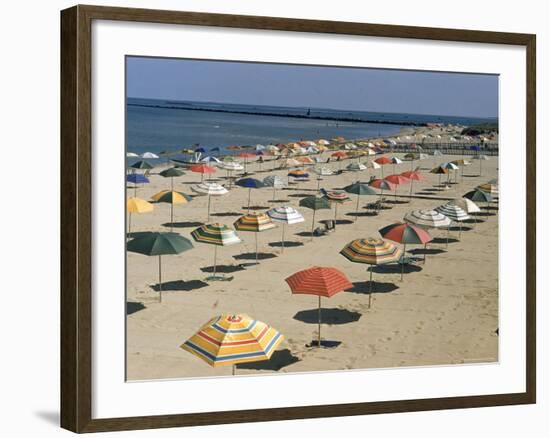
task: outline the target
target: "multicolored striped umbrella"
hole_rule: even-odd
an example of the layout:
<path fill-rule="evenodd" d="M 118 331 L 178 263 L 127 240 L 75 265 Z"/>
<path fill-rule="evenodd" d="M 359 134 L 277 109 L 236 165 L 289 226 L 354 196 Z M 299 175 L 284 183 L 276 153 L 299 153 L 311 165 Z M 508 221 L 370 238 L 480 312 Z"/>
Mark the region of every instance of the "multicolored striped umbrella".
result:
<path fill-rule="evenodd" d="M 223 224 L 219 223 L 213 223 L 211 224 L 206 224 L 192 231 L 191 235 L 195 241 L 214 245 L 214 255 L 213 276 L 206 278 L 209 280 L 215 280 L 220 278 L 216 276 L 217 256 L 217 246 L 227 246 L 241 243 L 241 240 L 234 230 Z"/>
<path fill-rule="evenodd" d="M 369 238 L 365 239 L 356 239 L 345 246 L 339 253 L 352 262 L 372 265 L 376 265 L 388 263 L 397 262 L 401 259 L 402 251 L 394 244 L 390 242 L 375 238 Z M 372 269 L 369 269 L 370 273 L 369 290 L 369 300 L 368 307 L 371 308 L 372 296 Z"/>
<path fill-rule="evenodd" d="M 345 191 L 337 190 L 326 190 L 322 189 L 321 191 L 326 199 L 335 205 L 335 213 L 334 220 L 336 225 L 338 210 L 338 205 L 347 202 L 351 200 Z"/>
<path fill-rule="evenodd" d="M 255 320 L 244 314 L 230 315 L 226 314 L 212 318 L 200 330 L 181 345 L 182 349 L 195 355 L 213 367 L 232 365 L 233 374 L 235 374 L 235 364 L 269 360 L 276 349 L 283 342 L 284 337 L 280 332 L 261 321 Z"/>
<path fill-rule="evenodd" d="M 204 174 L 212 174 L 216 172 L 216 168 L 213 167 L 205 164 L 195 164 L 188 169 L 192 172 L 201 174 L 201 182 L 203 182 L 204 176 Z"/>
<path fill-rule="evenodd" d="M 153 211 L 154 208 L 152 204 L 140 198 L 132 197 L 127 200 L 128 222 L 128 236 L 131 232 L 131 218 L 133 213 L 145 213 Z"/>
<path fill-rule="evenodd" d="M 141 236 L 135 238 L 127 243 L 127 250 L 133 252 L 149 256 L 158 256 L 159 284 L 158 282 L 159 292 L 159 302 L 162 302 L 162 270 L 161 255 L 176 255 L 193 248 L 191 241 L 176 233 L 162 233 L 154 232 L 152 233 L 147 233 Z"/>
<path fill-rule="evenodd" d="M 285 279 L 293 294 L 309 294 L 318 296 L 318 333 L 317 346 L 321 348 L 321 297 L 325 297 L 329 298 L 338 293 L 353 287 L 353 285 L 341 271 L 335 268 L 329 267 L 320 267 L 317 266 L 304 270 L 298 272 Z"/>
<path fill-rule="evenodd" d="M 228 190 L 224 187 L 216 183 L 203 182 L 203 183 L 198 184 L 191 187 L 192 190 L 197 193 L 206 195 L 208 196 L 207 209 L 207 222 L 210 218 L 211 196 L 221 196 L 227 194 Z"/>
<path fill-rule="evenodd" d="M 477 213 L 481 211 L 481 210 L 477 204 L 471 200 L 467 198 L 458 198 L 451 201 L 449 202 L 452 204 L 456 205 L 469 214 L 472 213 Z"/>
<path fill-rule="evenodd" d="M 157 203 L 170 203 L 170 226 L 171 232 L 173 229 L 173 221 L 174 223 L 173 208 L 174 204 L 186 204 L 194 199 L 190 196 L 180 192 L 164 190 L 157 193 L 150 198 Z"/>
<path fill-rule="evenodd" d="M 281 252 L 284 252 L 284 246 L 285 228 L 287 224 L 290 225 L 300 223 L 305 221 L 304 217 L 295 209 L 289 206 L 281 206 L 268 210 L 267 214 L 274 222 L 278 222 L 283 224 L 282 229 Z"/>
<path fill-rule="evenodd" d="M 315 222 L 316 211 L 324 209 L 331 209 L 331 206 L 327 199 L 323 197 L 315 196 L 308 196 L 303 198 L 299 201 L 299 205 L 313 210 L 312 221 L 311 234 L 312 239 L 314 230 Z"/>
<path fill-rule="evenodd" d="M 465 220 L 470 219 L 470 217 L 466 211 L 451 202 L 443 205 L 435 208 L 436 211 L 442 214 L 447 217 L 452 221 L 459 223 L 459 237 L 460 239 L 462 226 L 461 223 Z M 447 233 L 447 247 L 448 245 L 448 241 L 449 233 Z"/>
<path fill-rule="evenodd" d="M 403 254 L 406 255 L 406 244 L 423 244 L 426 249 L 427 242 L 428 243 L 434 239 L 423 229 L 414 225 L 406 223 L 394 223 L 379 230 L 379 232 L 383 238 L 391 240 L 395 242 L 403 244 Z M 404 268 L 404 263 L 402 263 L 401 276 L 401 281 L 403 280 Z"/>
<path fill-rule="evenodd" d="M 255 233 L 255 243 L 256 265 L 258 262 L 258 233 L 272 229 L 276 227 L 276 226 L 268 215 L 264 213 L 250 213 L 239 218 L 234 224 L 235 229 L 239 231 L 247 231 Z"/>
<path fill-rule="evenodd" d="M 418 226 L 427 229 L 448 228 L 451 224 L 451 220 L 447 217 L 440 213 L 434 210 L 428 210 L 423 209 L 419 210 L 414 210 L 406 213 L 404 217 L 404 221 Z"/>
<path fill-rule="evenodd" d="M 275 201 L 276 199 L 276 190 L 284 188 L 288 186 L 287 182 L 282 178 L 280 176 L 274 175 L 264 177 L 263 182 L 266 187 L 272 187 L 273 189 L 273 195 L 272 200 Z"/>
<path fill-rule="evenodd" d="M 499 193 L 498 184 L 486 183 L 481 185 L 480 185 L 476 188 L 479 190 L 488 193 L 492 196 L 494 197 L 498 197 Z"/>

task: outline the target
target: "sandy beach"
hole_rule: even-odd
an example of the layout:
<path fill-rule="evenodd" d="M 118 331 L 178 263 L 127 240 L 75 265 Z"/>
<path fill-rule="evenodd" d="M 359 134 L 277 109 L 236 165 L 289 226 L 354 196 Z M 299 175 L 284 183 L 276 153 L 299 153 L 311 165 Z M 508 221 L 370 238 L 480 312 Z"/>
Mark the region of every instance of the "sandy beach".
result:
<path fill-rule="evenodd" d="M 356 195 L 350 195 L 351 201 L 338 206 L 338 223 L 335 231 L 324 236 L 310 238 L 313 211 L 298 205 L 301 198 L 315 194 L 318 182 L 313 172 L 310 180 L 277 191 L 277 203 L 272 202 L 273 191 L 269 188 L 251 190 L 253 211 L 263 211 L 276 206 L 289 205 L 299 210 L 306 219 L 303 223 L 287 226 L 285 239 L 288 243 L 281 254 L 281 226 L 258 234 L 260 262 L 254 266 L 254 232 L 238 232 L 242 244 L 218 248 L 218 264 L 230 281 L 205 282 L 213 263 L 214 246 L 193 242 L 195 248 L 179 255 L 163 257 L 163 295 L 161 304 L 155 288 L 158 281 L 158 258 L 128 252 L 127 258 L 127 379 L 135 380 L 231 375 L 231 367 L 212 367 L 178 347 L 212 317 L 222 314 L 245 313 L 278 329 L 286 337 L 272 361 L 282 374 L 314 371 L 489 362 L 498 361 L 498 214 L 496 207 L 480 218 L 484 222 L 464 224 L 459 241 L 458 231 L 452 230 L 449 246 L 445 247 L 446 230 L 429 230 L 435 240 L 429 244 L 426 261 L 406 270 L 401 282 L 399 268 L 374 268 L 374 291 L 372 308 L 368 308 L 368 265 L 352 263 L 338 253 L 346 244 L 357 238 L 380 237 L 378 229 L 401 220 L 409 210 L 435 208 L 498 176 L 498 155 L 483 163 L 483 175 L 479 176 L 479 160 L 474 160 L 448 189 L 435 191 L 439 176 L 428 172 L 435 165 L 463 157 L 445 155 L 414 162 L 427 180 L 415 183 L 412 200 L 408 198 L 409 186 L 400 186 L 396 203 L 392 194 L 384 194 L 389 204 L 376 215 L 371 215 L 365 206 L 377 197 L 363 196 L 360 201 L 362 215 L 355 220 Z M 342 341 L 336 349 L 305 347 L 316 337 L 317 297 L 309 295 L 292 295 L 284 279 L 294 273 L 313 266 L 330 266 L 342 270 L 353 284 L 354 288 L 323 300 L 323 339 Z M 233 226 L 233 222 L 246 213 L 248 189 L 233 186 L 227 195 L 212 198 L 212 221 Z M 192 240 L 189 232 L 206 222 L 207 196 L 195 196 L 191 203 L 174 206 L 174 231 Z M 170 205 L 158 203 L 152 213 L 132 214 L 132 231 L 169 231 Z M 319 186 L 329 189 L 341 188 L 358 180 L 367 182 L 372 175 L 380 178 L 381 170 L 369 170 L 324 177 Z M 170 189 L 170 179 L 157 175 L 167 164 L 151 170 L 150 183 L 138 188 L 137 197 L 148 200 L 157 192 Z M 201 181 L 201 174 L 188 172 L 174 180 L 174 190 L 193 195 L 191 186 Z M 254 367 L 249 364 L 237 367 L 237 374 L 274 373 L 273 366 Z M 261 179 L 269 175 L 279 175 L 286 181 L 288 170 L 264 171 L 273 165 L 268 161 L 253 177 Z M 316 211 L 316 226 L 323 226 L 321 221 L 334 218 L 334 209 Z M 227 187 L 226 171 L 204 176 Z M 411 162 L 395 165 L 395 172 L 400 173 L 411 169 Z M 333 169 L 344 168 L 352 159 L 328 164 Z M 395 173 L 392 164 L 384 168 L 385 176 Z M 409 256 L 422 246 L 407 245 Z M 251 164 L 248 172 L 257 172 L 258 164 Z M 134 189 L 127 189 L 128 196 L 134 196 Z"/>

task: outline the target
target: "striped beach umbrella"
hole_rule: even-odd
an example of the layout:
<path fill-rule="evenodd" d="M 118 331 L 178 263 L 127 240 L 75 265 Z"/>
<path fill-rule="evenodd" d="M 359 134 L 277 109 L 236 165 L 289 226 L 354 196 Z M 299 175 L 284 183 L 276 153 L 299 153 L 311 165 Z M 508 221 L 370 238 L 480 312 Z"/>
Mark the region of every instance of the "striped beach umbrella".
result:
<path fill-rule="evenodd" d="M 367 165 L 366 167 L 364 164 L 357 162 L 353 162 L 346 166 L 346 170 L 355 172 L 359 171 L 363 171 L 367 169 Z"/>
<path fill-rule="evenodd" d="M 216 172 L 215 168 L 206 164 L 196 164 L 189 167 L 189 170 L 192 172 L 201 174 L 201 182 L 203 182 L 204 176 L 204 174 L 212 174 Z"/>
<path fill-rule="evenodd" d="M 313 240 L 313 234 L 315 223 L 316 210 L 331 209 L 330 203 L 324 197 L 314 196 L 309 196 L 304 198 L 299 201 L 299 205 L 313 210 L 312 221 L 311 236 Z"/>
<path fill-rule="evenodd" d="M 388 263 L 397 262 L 401 259 L 402 251 L 393 243 L 382 239 L 373 238 L 359 239 L 354 240 L 345 246 L 339 253 L 352 262 L 373 265 L 378 265 Z M 370 273 L 369 288 L 369 300 L 368 307 L 371 308 L 372 296 L 372 269 L 369 269 Z"/>
<path fill-rule="evenodd" d="M 258 233 L 272 229 L 276 227 L 276 226 L 268 215 L 264 213 L 251 213 L 241 217 L 236 221 L 234 222 L 234 226 L 237 231 L 246 231 L 255 233 L 255 243 L 256 265 L 258 262 Z"/>
<path fill-rule="evenodd" d="M 217 256 L 217 246 L 228 246 L 241 243 L 241 239 L 239 238 L 234 230 L 223 224 L 219 223 L 212 223 L 203 225 L 192 231 L 191 235 L 195 241 L 204 243 L 214 245 L 214 254 L 213 275 L 206 280 L 216 280 L 220 278 L 216 276 Z"/>
<path fill-rule="evenodd" d="M 284 336 L 274 328 L 261 321 L 255 320 L 244 314 L 225 314 L 213 318 L 209 321 L 195 334 L 183 343 L 180 348 L 193 354 L 213 367 L 231 365 L 233 376 L 235 372 L 235 365 L 242 363 L 270 360 L 273 353 L 284 340 Z"/>
<path fill-rule="evenodd" d="M 154 166 L 144 160 L 140 160 L 129 166 L 129 167 L 133 169 L 137 169 L 148 170 L 153 169 Z"/>
<path fill-rule="evenodd" d="M 458 198 L 451 201 L 450 202 L 451 204 L 456 205 L 469 214 L 472 213 L 477 213 L 481 211 L 481 210 L 477 204 L 471 200 L 467 198 Z"/>
<path fill-rule="evenodd" d="M 356 221 L 358 216 L 359 210 L 359 204 L 360 196 L 369 195 L 377 195 L 376 191 L 369 186 L 369 184 L 358 181 L 354 183 L 343 188 L 348 193 L 357 194 L 356 214 L 357 213 L 354 220 Z"/>
<path fill-rule="evenodd" d="M 451 220 L 447 217 L 440 213 L 434 210 L 420 209 L 422 210 L 414 210 L 406 213 L 404 217 L 404 221 L 418 226 L 422 228 L 429 229 L 435 229 L 448 228 L 451 224 Z"/>
<path fill-rule="evenodd" d="M 330 202 L 335 205 L 335 213 L 334 220 L 336 225 L 338 210 L 338 205 L 347 202 L 351 200 L 345 191 L 337 190 L 326 190 L 322 189 L 321 191 L 326 199 Z"/>
<path fill-rule="evenodd" d="M 273 196 L 272 200 L 275 201 L 276 197 L 276 191 L 277 189 L 281 189 L 287 187 L 287 184 L 285 180 L 279 176 L 275 175 L 271 175 L 264 178 L 262 182 L 267 187 L 272 187 L 273 189 Z"/>
<path fill-rule="evenodd" d="M 229 181 L 229 186 L 231 189 L 233 180 L 232 173 L 235 172 L 239 172 L 244 170 L 244 167 L 239 162 L 235 161 L 226 161 L 235 159 L 232 157 L 228 156 L 223 158 L 223 162 L 217 164 L 217 167 L 221 169 L 226 170 L 227 174 L 227 177 Z"/>
<path fill-rule="evenodd" d="M 159 302 L 162 302 L 162 266 L 161 257 L 164 255 L 176 255 L 193 248 L 191 241 L 176 233 L 165 233 L 151 232 L 135 238 L 127 243 L 127 250 L 133 252 L 149 256 L 158 256 L 159 288 Z"/>
<path fill-rule="evenodd" d="M 386 190 L 390 191 L 395 189 L 396 187 L 393 183 L 385 179 L 374 179 L 369 182 L 369 186 L 380 189 L 379 199 L 379 203 L 378 207 L 377 212 L 379 212 L 382 202 L 382 197 L 385 190 Z"/>
<path fill-rule="evenodd" d="M 320 267 L 316 266 L 311 268 L 297 272 L 285 279 L 293 294 L 309 294 L 318 296 L 318 331 L 317 346 L 321 348 L 321 297 L 329 298 L 338 293 L 353 287 L 353 285 L 341 271 L 335 268 L 329 267 Z"/>
<path fill-rule="evenodd" d="M 424 248 L 433 239 L 428 232 L 421 228 L 408 223 L 394 223 L 379 230 L 379 232 L 383 238 L 399 243 L 403 244 L 403 255 L 406 256 L 406 244 L 423 244 Z M 401 281 L 403 280 L 404 268 L 405 263 L 401 263 Z"/>
<path fill-rule="evenodd" d="M 194 199 L 190 196 L 180 192 L 164 190 L 157 193 L 150 198 L 157 203 L 170 203 L 170 227 L 172 232 L 173 226 L 173 208 L 174 204 L 186 204 Z"/>
<path fill-rule="evenodd" d="M 199 194 L 206 195 L 208 196 L 207 209 L 207 222 L 210 218 L 211 196 L 222 196 L 228 193 L 228 190 L 224 187 L 216 183 L 203 182 L 203 183 L 198 184 L 191 187 L 193 191 Z"/>
<path fill-rule="evenodd" d="M 170 178 L 171 180 L 171 189 L 169 190 L 173 190 L 173 181 L 174 177 L 177 177 L 185 175 L 185 173 L 179 169 L 175 167 L 171 167 L 160 172 L 159 174 L 164 177 L 166 178 Z"/>
<path fill-rule="evenodd" d="M 461 235 L 462 221 L 470 219 L 470 217 L 466 211 L 465 211 L 457 205 L 451 202 L 435 208 L 436 211 L 442 214 L 450 219 L 451 221 L 459 223 L 459 239 Z M 448 233 L 447 235 L 447 246 L 448 244 Z"/>
<path fill-rule="evenodd" d="M 282 223 L 281 252 L 284 252 L 284 248 L 285 228 L 287 224 L 291 225 L 303 222 L 306 220 L 304 218 L 297 210 L 290 206 L 282 206 L 271 209 L 267 211 L 267 215 L 275 222 Z"/>
<path fill-rule="evenodd" d="M 494 197 L 499 197 L 499 193 L 498 184 L 486 183 L 484 184 L 480 185 L 476 188 L 479 190 L 489 194 Z"/>
<path fill-rule="evenodd" d="M 237 185 L 244 188 L 248 188 L 248 197 L 247 210 L 248 214 L 250 212 L 250 208 L 251 194 L 252 189 L 257 189 L 265 187 L 265 184 L 261 181 L 257 179 L 253 178 L 243 178 L 235 182 L 236 186 Z"/>
<path fill-rule="evenodd" d="M 138 173 L 131 173 L 126 176 L 126 181 L 133 184 L 134 186 L 134 198 L 137 194 L 137 190 L 138 184 L 146 184 L 150 182 L 150 181 L 145 175 Z"/>
<path fill-rule="evenodd" d="M 139 214 L 153 211 L 154 208 L 152 204 L 140 198 L 132 197 L 127 200 L 128 222 L 128 236 L 131 232 L 131 220 L 132 214 L 137 213 Z"/>

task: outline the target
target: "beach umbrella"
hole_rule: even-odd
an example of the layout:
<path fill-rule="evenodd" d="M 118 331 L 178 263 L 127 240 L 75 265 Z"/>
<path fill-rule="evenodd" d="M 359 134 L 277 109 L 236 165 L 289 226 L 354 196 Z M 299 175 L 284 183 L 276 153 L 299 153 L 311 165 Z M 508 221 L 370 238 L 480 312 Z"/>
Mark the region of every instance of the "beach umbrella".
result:
<path fill-rule="evenodd" d="M 369 186 L 377 188 L 381 190 L 379 196 L 379 203 L 378 210 L 380 209 L 382 201 L 382 197 L 385 190 L 391 191 L 395 189 L 395 185 L 391 182 L 385 179 L 374 179 L 370 181 L 369 182 Z"/>
<path fill-rule="evenodd" d="M 129 166 L 130 168 L 135 169 L 142 169 L 148 170 L 153 169 L 154 166 L 144 160 L 139 160 L 141 161 L 138 161 Z"/>
<path fill-rule="evenodd" d="M 424 246 L 433 239 L 427 231 L 417 226 L 407 223 L 394 223 L 379 230 L 379 232 L 383 238 L 402 244 L 403 246 L 402 252 L 404 257 L 406 256 L 406 244 L 423 244 Z M 404 261 L 401 265 L 401 281 L 403 280 L 404 268 Z"/>
<path fill-rule="evenodd" d="M 356 162 L 352 162 L 354 163 L 351 163 L 345 168 L 349 171 L 354 171 L 354 172 L 366 170 L 368 168 L 364 164 Z"/>
<path fill-rule="evenodd" d="M 127 152 L 126 155 L 127 158 L 135 158 L 139 157 L 139 155 L 133 152 Z"/>
<path fill-rule="evenodd" d="M 234 226 L 237 231 L 247 231 L 255 233 L 255 243 L 256 265 L 258 262 L 258 233 L 272 229 L 276 227 L 276 226 L 268 215 L 264 213 L 251 213 L 241 217 L 236 221 L 234 222 Z"/>
<path fill-rule="evenodd" d="M 439 166 L 436 167 L 430 170 L 430 173 L 434 174 L 438 174 L 438 186 L 442 185 L 441 184 L 441 175 L 443 174 L 447 174 L 447 176 L 449 172 L 446 168 Z"/>
<path fill-rule="evenodd" d="M 374 161 L 370 161 L 369 163 L 368 161 L 367 167 L 369 167 L 375 170 L 380 169 L 382 166 L 376 162 Z"/>
<path fill-rule="evenodd" d="M 490 193 L 477 189 L 465 193 L 464 197 L 471 200 L 475 202 L 484 202 L 488 204 L 493 201 L 493 197 Z"/>
<path fill-rule="evenodd" d="M 307 165 L 314 164 L 315 164 L 315 162 L 311 157 L 307 156 L 300 156 L 296 158 L 296 162 L 297 161 L 304 165 L 309 164 Z"/>
<path fill-rule="evenodd" d="M 136 197 L 138 184 L 145 184 L 150 182 L 150 181 L 145 175 L 138 173 L 131 173 L 126 176 L 126 181 L 131 183 L 134 184 L 134 197 L 135 195 Z"/>
<path fill-rule="evenodd" d="M 210 221 L 210 216 L 211 196 L 221 196 L 227 194 L 228 190 L 224 187 L 216 183 L 205 182 L 192 186 L 191 188 L 194 192 L 208 196 L 207 209 L 207 221 Z"/>
<path fill-rule="evenodd" d="M 318 329 L 317 346 L 321 348 L 321 297 L 330 298 L 336 294 L 353 287 L 353 285 L 341 271 L 335 268 L 329 267 L 322 267 L 314 266 L 314 267 L 300 271 L 292 275 L 285 279 L 293 294 L 306 294 L 318 296 Z"/>
<path fill-rule="evenodd" d="M 404 217 L 404 221 L 418 226 L 422 228 L 429 229 L 435 229 L 448 228 L 451 224 L 451 220 L 447 217 L 440 213 L 434 210 L 420 209 L 422 210 L 414 210 L 406 213 Z"/>
<path fill-rule="evenodd" d="M 393 172 L 395 175 L 395 166 L 403 163 L 403 161 L 397 157 L 396 156 L 392 156 L 390 159 L 392 164 L 393 164 Z"/>
<path fill-rule="evenodd" d="M 238 154 L 238 157 L 243 158 L 244 158 L 244 170 L 245 174 L 247 171 L 247 166 L 249 157 L 250 158 L 254 158 L 257 156 L 253 153 L 249 152 L 242 152 Z"/>
<path fill-rule="evenodd" d="M 154 208 L 152 204 L 142 199 L 136 197 L 132 197 L 127 200 L 128 222 L 128 236 L 131 232 L 131 218 L 133 213 L 145 213 L 153 211 Z"/>
<path fill-rule="evenodd" d="M 252 189 L 257 189 L 265 187 L 265 184 L 261 181 L 257 179 L 253 178 L 245 178 L 238 180 L 235 184 L 239 186 L 244 188 L 248 188 L 248 195 L 247 212 L 250 212 L 250 208 L 251 192 Z"/>
<path fill-rule="evenodd" d="M 356 213 L 357 213 L 354 220 L 356 221 L 358 216 L 359 210 L 359 204 L 360 196 L 371 195 L 377 195 L 376 191 L 369 186 L 369 184 L 358 181 L 354 183 L 343 188 L 347 193 L 351 193 L 357 195 Z"/>
<path fill-rule="evenodd" d="M 297 210 L 290 206 L 282 206 L 271 209 L 267 211 L 267 215 L 275 222 L 283 223 L 282 224 L 281 252 L 284 252 L 284 246 L 285 228 L 287 224 L 291 225 L 303 222 L 306 220 L 304 218 Z"/>
<path fill-rule="evenodd" d="M 459 159 L 451 161 L 451 163 L 456 165 L 460 167 L 461 169 L 461 180 L 463 180 L 464 171 L 464 167 L 469 166 L 471 163 L 471 161 L 464 159 Z"/>
<path fill-rule="evenodd" d="M 159 174 L 164 177 L 166 178 L 170 178 L 171 180 L 171 190 L 173 190 L 173 178 L 185 175 L 185 173 L 179 169 L 175 167 L 171 167 L 160 172 Z"/>
<path fill-rule="evenodd" d="M 435 208 L 435 212 L 436 211 L 442 214 L 447 217 L 452 221 L 459 223 L 459 237 L 460 239 L 462 225 L 462 221 L 469 219 L 471 218 L 466 211 L 465 211 L 457 205 L 450 202 L 443 205 Z M 447 233 L 447 247 L 448 245 L 448 241 L 449 233 Z"/>
<path fill-rule="evenodd" d="M 212 174 L 216 172 L 216 170 L 214 167 L 204 164 L 196 164 L 191 166 L 190 166 L 189 170 L 192 172 L 201 174 L 201 182 L 203 182 L 204 174 Z"/>
<path fill-rule="evenodd" d="M 141 158 L 148 159 L 158 159 L 159 157 L 159 156 L 151 152 L 146 152 L 141 155 Z"/>
<path fill-rule="evenodd" d="M 451 203 L 458 206 L 468 214 L 473 213 L 477 213 L 481 211 L 481 210 L 477 204 L 471 200 L 467 198 L 458 198 L 451 201 L 449 202 Z"/>
<path fill-rule="evenodd" d="M 277 189 L 281 189 L 287 187 L 287 183 L 279 176 L 275 175 L 271 175 L 264 178 L 262 182 L 267 187 L 272 187 L 273 189 L 273 196 L 272 200 L 274 201 L 276 198 L 276 191 Z"/>
<path fill-rule="evenodd" d="M 161 257 L 164 255 L 176 255 L 193 248 L 191 241 L 176 233 L 166 233 L 153 232 L 146 233 L 127 242 L 127 250 L 133 252 L 149 256 L 158 256 L 159 288 L 159 302 L 162 302 L 162 264 Z"/>
<path fill-rule="evenodd" d="M 330 155 L 331 157 L 338 158 L 345 158 L 349 155 L 344 151 L 341 150 L 337 151 L 336 151 Z"/>
<path fill-rule="evenodd" d="M 232 158 L 230 157 L 225 157 L 223 161 L 223 162 L 217 164 L 218 169 L 219 168 L 227 171 L 227 177 L 229 180 L 229 186 L 231 189 L 233 180 L 232 177 L 232 172 L 240 171 L 244 171 L 244 167 L 239 163 L 235 161 L 227 161 L 226 158 Z"/>
<path fill-rule="evenodd" d="M 376 265 L 397 262 L 401 259 L 402 251 L 393 243 L 382 239 L 372 238 L 358 239 L 354 240 L 345 246 L 339 253 L 352 262 Z M 369 269 L 370 273 L 369 288 L 369 298 L 368 307 L 371 308 L 372 298 L 372 269 Z"/>
<path fill-rule="evenodd" d="M 406 184 L 410 182 L 409 178 L 408 178 L 401 174 L 394 174 L 384 178 L 385 181 L 389 181 L 390 183 L 394 184 L 394 194 L 396 200 L 397 198 L 397 190 L 399 185 L 401 185 Z"/>
<path fill-rule="evenodd" d="M 486 184 L 479 185 L 476 189 L 490 194 L 490 195 L 494 197 L 498 197 L 499 193 L 498 185 L 493 183 L 484 183 Z"/>
<path fill-rule="evenodd" d="M 158 203 L 169 203 L 171 212 L 170 213 L 170 227 L 172 232 L 173 226 L 173 208 L 174 204 L 186 204 L 194 199 L 190 196 L 180 192 L 164 190 L 152 196 L 152 200 Z"/>
<path fill-rule="evenodd" d="M 324 197 L 312 196 L 307 197 L 303 198 L 299 201 L 299 205 L 313 210 L 312 222 L 311 233 L 313 239 L 313 234 L 315 223 L 315 216 L 317 210 L 327 209 L 331 209 L 330 203 Z"/>
<path fill-rule="evenodd" d="M 219 163 L 222 161 L 217 158 L 213 156 L 207 156 L 199 160 L 202 162 L 207 163 Z"/>
<path fill-rule="evenodd" d="M 420 172 L 410 170 L 412 171 L 407 171 L 400 174 L 410 180 L 410 197 L 411 199 L 412 197 L 413 187 L 414 181 L 422 181 L 425 179 L 424 178 Z"/>
<path fill-rule="evenodd" d="M 481 177 L 482 173 L 482 163 L 483 161 L 487 161 L 490 159 L 487 155 L 481 154 L 479 154 L 474 156 L 474 159 L 479 160 L 480 165 L 479 168 L 479 174 Z"/>
<path fill-rule="evenodd" d="M 373 161 L 381 166 L 381 173 L 383 179 L 384 177 L 384 170 L 383 166 L 390 164 L 392 164 L 392 160 L 389 158 L 385 156 L 383 156 L 373 160 Z"/>
<path fill-rule="evenodd" d="M 347 202 L 351 200 L 345 191 L 337 190 L 327 190 L 321 189 L 322 192 L 327 200 L 335 205 L 335 213 L 334 220 L 336 225 L 337 218 L 338 212 L 338 205 Z M 358 197 L 359 199 L 359 194 Z"/>
<path fill-rule="evenodd" d="M 319 139 L 318 141 L 317 139 L 317 144 L 321 146 L 326 146 L 330 144 L 330 142 L 325 139 Z"/>
<path fill-rule="evenodd" d="M 241 243 L 241 239 L 239 238 L 234 230 L 223 224 L 219 223 L 212 223 L 203 225 L 192 231 L 191 235 L 195 241 L 214 245 L 214 256 L 213 275 L 207 278 L 207 280 L 216 280 L 220 278 L 216 276 L 217 258 L 217 246 L 228 246 Z"/>
<path fill-rule="evenodd" d="M 244 314 L 224 314 L 213 318 L 201 327 L 199 331 L 184 342 L 180 348 L 198 357 L 212 367 L 231 365 L 234 376 L 236 364 L 270 360 L 273 353 L 284 340 L 284 336 L 274 328 L 261 321 L 255 320 Z"/>
<path fill-rule="evenodd" d="M 454 163 L 450 162 L 445 162 L 440 165 L 440 167 L 441 167 L 448 170 L 449 171 L 454 171 L 455 175 L 455 182 L 456 180 L 456 171 L 459 170 L 459 166 Z M 448 177 L 447 182 L 449 182 L 450 178 L 450 173 L 448 173 Z"/>

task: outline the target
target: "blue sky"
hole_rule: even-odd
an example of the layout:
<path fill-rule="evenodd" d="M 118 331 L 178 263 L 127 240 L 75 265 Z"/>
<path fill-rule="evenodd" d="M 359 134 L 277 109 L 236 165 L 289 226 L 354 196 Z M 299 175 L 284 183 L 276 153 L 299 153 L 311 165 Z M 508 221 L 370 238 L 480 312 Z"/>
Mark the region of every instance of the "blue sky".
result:
<path fill-rule="evenodd" d="M 498 76 L 473 74 L 353 68 L 302 66 L 279 64 L 241 63 L 237 62 L 128 57 L 127 62 L 127 96 L 133 97 L 281 106 L 293 106 L 388 112 L 479 117 L 498 117 Z"/>

